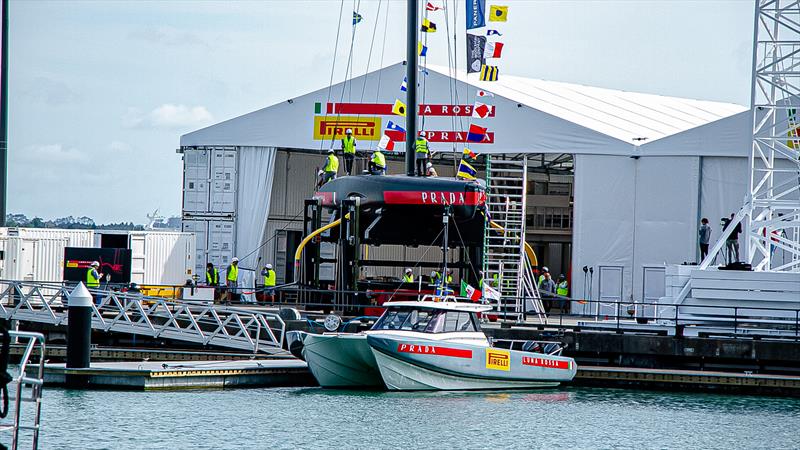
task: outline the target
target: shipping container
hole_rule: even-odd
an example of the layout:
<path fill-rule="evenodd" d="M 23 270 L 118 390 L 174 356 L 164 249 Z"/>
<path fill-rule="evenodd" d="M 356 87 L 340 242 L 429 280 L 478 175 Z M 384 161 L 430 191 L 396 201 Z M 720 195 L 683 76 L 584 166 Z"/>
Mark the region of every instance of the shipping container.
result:
<path fill-rule="evenodd" d="M 67 239 L 67 246 L 76 247 L 94 247 L 94 230 L 64 229 L 42 228 L 31 228 L 9 227 L 4 229 L 6 236 L 13 237 L 19 237 L 31 239 Z"/>
<path fill-rule="evenodd" d="M 64 262 L 64 249 L 67 245 L 68 240 L 63 238 L 37 238 L 10 236 L 0 237 L 0 246 L 3 250 L 3 257 L 2 272 L 0 272 L 0 278 L 19 281 L 58 282 L 62 281 Z"/>
<path fill-rule="evenodd" d="M 235 250 L 235 221 L 228 219 L 223 219 L 212 217 L 185 217 L 182 222 L 182 228 L 184 232 L 190 232 L 196 234 L 196 246 L 194 266 L 196 273 L 203 279 L 205 271 L 205 266 L 209 261 L 222 271 L 230 262 Z"/>
<path fill-rule="evenodd" d="M 212 150 L 211 171 L 210 205 L 209 212 L 214 213 L 234 213 L 236 209 L 237 175 L 237 149 L 229 149 L 220 148 Z"/>
<path fill-rule="evenodd" d="M 186 149 L 183 156 L 184 169 L 183 212 L 207 212 L 209 209 L 210 163 L 210 150 L 202 149 Z"/>

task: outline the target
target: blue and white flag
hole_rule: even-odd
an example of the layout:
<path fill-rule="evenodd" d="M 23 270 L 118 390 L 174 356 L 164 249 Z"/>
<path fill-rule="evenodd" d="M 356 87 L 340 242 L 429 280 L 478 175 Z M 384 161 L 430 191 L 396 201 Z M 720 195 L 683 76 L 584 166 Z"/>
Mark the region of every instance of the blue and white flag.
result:
<path fill-rule="evenodd" d="M 386 130 L 396 131 L 404 133 L 407 131 L 402 127 L 389 120 L 386 126 Z"/>
<path fill-rule="evenodd" d="M 502 36 L 502 35 L 499 31 L 492 29 L 487 29 L 486 35 L 489 36 L 495 35 L 498 36 Z"/>
<path fill-rule="evenodd" d="M 467 0 L 466 19 L 466 27 L 468 30 L 485 26 L 485 0 Z"/>
<path fill-rule="evenodd" d="M 400 90 L 404 92 L 407 92 L 407 77 L 404 77 L 404 79 L 402 83 L 401 84 Z"/>
<path fill-rule="evenodd" d="M 363 16 L 358 13 L 354 11 L 353 14 L 353 20 L 352 24 L 355 25 L 361 22 L 363 18 Z"/>

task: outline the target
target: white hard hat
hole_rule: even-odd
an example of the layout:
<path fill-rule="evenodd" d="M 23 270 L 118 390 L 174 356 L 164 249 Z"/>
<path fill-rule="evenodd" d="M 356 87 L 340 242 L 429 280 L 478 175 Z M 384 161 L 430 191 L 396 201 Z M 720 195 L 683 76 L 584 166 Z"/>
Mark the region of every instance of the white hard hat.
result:
<path fill-rule="evenodd" d="M 238 257 L 233 257 L 231 261 L 232 262 L 237 262 L 239 261 Z"/>
<path fill-rule="evenodd" d="M 349 128 L 345 130 L 345 133 L 348 134 L 352 134 L 352 132 L 353 132 L 351 128 Z"/>
<path fill-rule="evenodd" d="M 407 268 L 406 267 L 405 272 L 408 273 L 412 272 L 412 269 L 411 268 Z"/>
<path fill-rule="evenodd" d="M 426 164 L 426 168 L 430 169 L 431 168 L 433 167 L 433 164 L 429 162 Z"/>
<path fill-rule="evenodd" d="M 93 267 L 98 267 L 100 265 L 98 261 L 94 261 L 89 265 Z"/>
<path fill-rule="evenodd" d="M 266 264 L 266 268 L 268 269 L 272 269 L 273 268 L 272 264 Z"/>
<path fill-rule="evenodd" d="M 543 273 L 544 272 L 549 272 L 549 271 L 548 267 L 544 266 L 542 268 Z"/>
<path fill-rule="evenodd" d="M 330 149 L 326 152 L 330 154 L 336 153 L 335 152 L 335 150 L 334 149 Z"/>

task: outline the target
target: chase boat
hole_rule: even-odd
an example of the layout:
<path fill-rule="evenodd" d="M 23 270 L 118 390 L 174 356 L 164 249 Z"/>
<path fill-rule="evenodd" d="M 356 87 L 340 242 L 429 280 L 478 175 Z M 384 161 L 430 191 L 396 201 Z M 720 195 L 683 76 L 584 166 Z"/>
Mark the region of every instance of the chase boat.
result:
<path fill-rule="evenodd" d="M 329 333 L 318 335 L 302 332 L 293 332 L 292 342 L 303 344 L 299 352 L 322 387 L 335 388 L 372 388 L 384 386 L 390 390 L 448 390 L 515 389 L 553 387 L 574 377 L 577 369 L 573 359 L 556 355 L 560 348 L 550 354 L 493 347 L 480 328 L 479 314 L 491 311 L 490 305 L 449 301 L 435 301 L 427 296 L 420 301 L 385 302 L 386 311 L 370 330 L 357 334 Z"/>

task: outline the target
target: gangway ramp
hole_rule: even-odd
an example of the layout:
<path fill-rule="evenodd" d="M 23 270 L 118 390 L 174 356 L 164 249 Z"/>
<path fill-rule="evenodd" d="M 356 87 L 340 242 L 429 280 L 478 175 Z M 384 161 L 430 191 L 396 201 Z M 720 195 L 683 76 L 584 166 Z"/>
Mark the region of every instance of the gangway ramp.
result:
<path fill-rule="evenodd" d="M 285 353 L 282 348 L 286 325 L 277 313 L 249 308 L 230 307 L 198 302 L 174 300 L 106 290 L 89 289 L 95 300 L 92 306 L 92 328 L 103 331 L 134 334 L 162 338 L 268 354 Z M 62 326 L 68 323 L 67 304 L 69 289 L 65 286 L 58 284 L 0 280 L 0 317 L 12 320 L 41 323 Z"/>

